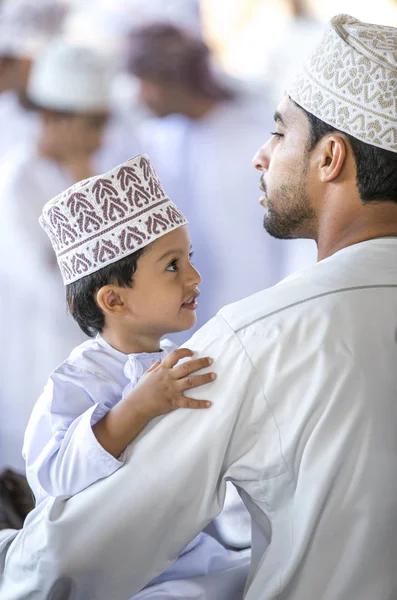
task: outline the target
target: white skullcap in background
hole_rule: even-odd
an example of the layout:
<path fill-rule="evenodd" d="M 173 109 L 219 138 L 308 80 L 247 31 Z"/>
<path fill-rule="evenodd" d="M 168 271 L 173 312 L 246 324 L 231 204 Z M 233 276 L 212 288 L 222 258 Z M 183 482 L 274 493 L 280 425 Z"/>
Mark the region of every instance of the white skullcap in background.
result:
<path fill-rule="evenodd" d="M 57 35 L 61 32 L 64 20 L 69 9 L 68 2 L 64 0 L 3 0 L 0 6 L 0 54 L 17 58 L 34 58 L 51 38 Z"/>
<path fill-rule="evenodd" d="M 27 92 L 30 100 L 40 107 L 61 111 L 80 112 L 107 111 L 110 105 L 111 83 L 111 72 L 103 56 L 92 49 L 84 47 L 78 47 L 62 39 L 56 39 L 48 44 L 42 54 L 38 56 L 32 68 L 29 79 Z"/>

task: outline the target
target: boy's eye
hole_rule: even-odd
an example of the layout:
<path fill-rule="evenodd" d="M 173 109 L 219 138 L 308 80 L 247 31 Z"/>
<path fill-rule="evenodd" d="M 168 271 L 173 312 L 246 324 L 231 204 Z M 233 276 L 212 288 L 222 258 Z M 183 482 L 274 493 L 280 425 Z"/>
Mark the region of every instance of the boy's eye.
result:
<path fill-rule="evenodd" d="M 166 269 L 167 271 L 171 271 L 173 272 L 177 271 L 177 259 L 173 259 L 167 266 Z"/>

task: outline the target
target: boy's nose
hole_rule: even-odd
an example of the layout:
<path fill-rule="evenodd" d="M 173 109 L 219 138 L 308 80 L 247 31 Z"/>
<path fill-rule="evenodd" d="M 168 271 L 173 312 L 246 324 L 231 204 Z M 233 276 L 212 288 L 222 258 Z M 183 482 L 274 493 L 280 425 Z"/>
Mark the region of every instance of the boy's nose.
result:
<path fill-rule="evenodd" d="M 201 284 L 202 280 L 202 278 L 200 274 L 196 268 L 192 265 L 191 266 L 191 272 L 189 278 L 191 280 L 191 284 L 197 286 Z"/>

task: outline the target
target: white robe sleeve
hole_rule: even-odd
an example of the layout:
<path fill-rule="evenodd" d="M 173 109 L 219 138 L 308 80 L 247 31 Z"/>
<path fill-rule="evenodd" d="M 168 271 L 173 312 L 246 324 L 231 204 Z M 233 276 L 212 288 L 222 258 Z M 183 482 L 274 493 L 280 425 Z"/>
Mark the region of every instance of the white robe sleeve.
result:
<path fill-rule="evenodd" d="M 53 373 L 42 395 L 34 409 L 25 434 L 24 453 L 26 464 L 27 477 L 38 504 L 47 496 L 72 496 L 97 481 L 114 473 L 124 462 L 124 452 L 118 460 L 107 452 L 98 442 L 91 428 L 109 411 L 104 404 L 99 402 L 101 398 L 101 381 L 90 373 L 88 378 L 82 371 L 76 370 L 73 374 L 74 380 L 67 379 L 63 373 Z M 90 395 L 84 385 L 84 378 L 91 383 Z"/>
<path fill-rule="evenodd" d="M 239 485 L 250 481 L 253 486 L 257 485 L 257 474 L 248 468 L 254 454 L 263 453 L 263 448 L 258 448 L 259 432 L 264 430 L 258 423 L 265 406 L 259 379 L 240 341 L 224 320 L 219 315 L 198 332 L 187 345 L 201 355 L 213 356 L 218 377 L 216 381 L 190 394 L 200 398 L 209 398 L 214 404 L 209 410 L 196 411 L 181 409 L 152 421 L 129 448 L 126 464 L 111 477 L 101 481 L 66 502 L 60 499 L 43 503 L 42 511 L 31 514 L 23 532 L 8 553 L 8 574 L 23 573 L 25 593 L 40 590 L 34 598 L 45 598 L 44 592 L 60 581 L 74 589 L 76 600 L 94 596 L 97 600 L 123 600 L 139 590 L 172 563 L 185 545 L 222 510 L 227 478 Z M 32 560 L 40 554 L 40 561 Z"/>

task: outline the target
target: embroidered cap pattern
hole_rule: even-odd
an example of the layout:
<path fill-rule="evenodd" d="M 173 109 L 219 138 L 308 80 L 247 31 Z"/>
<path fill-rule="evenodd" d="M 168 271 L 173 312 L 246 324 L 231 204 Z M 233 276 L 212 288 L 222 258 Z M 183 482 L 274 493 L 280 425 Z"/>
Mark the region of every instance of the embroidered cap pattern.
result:
<path fill-rule="evenodd" d="M 138 155 L 105 174 L 79 182 L 47 203 L 44 207 L 39 222 L 49 237 L 55 252 L 65 285 L 77 280 L 140 249 L 173 230 L 187 224 L 186 218 L 166 195 L 147 155 Z"/>
<path fill-rule="evenodd" d="M 397 29 L 393 27 L 364 23 L 348 15 L 341 14 L 332 19 L 324 34 L 322 41 L 306 62 L 287 91 L 288 95 L 299 105 L 328 124 L 364 142 L 397 153 Z"/>

